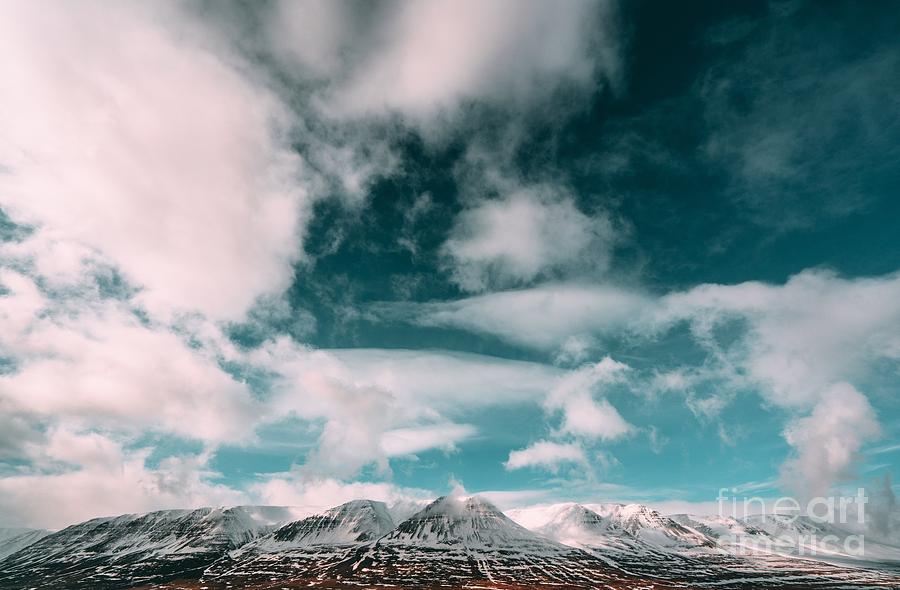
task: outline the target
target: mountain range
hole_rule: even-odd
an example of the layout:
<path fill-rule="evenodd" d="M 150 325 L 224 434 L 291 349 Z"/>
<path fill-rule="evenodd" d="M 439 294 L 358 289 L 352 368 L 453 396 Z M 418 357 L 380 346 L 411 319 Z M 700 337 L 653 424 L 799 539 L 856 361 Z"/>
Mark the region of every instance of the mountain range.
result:
<path fill-rule="evenodd" d="M 841 550 L 847 532 L 803 518 L 789 519 L 773 515 L 743 519 L 681 515 L 667 516 L 640 504 L 564 504 L 503 513 L 483 497 L 451 495 L 437 499 L 410 516 L 373 500 L 355 500 L 319 513 L 298 518 L 294 508 L 251 506 L 164 511 L 90 520 L 58 531 L 0 530 L 0 586 L 1 590 L 167 588 L 220 590 L 243 588 L 571 588 L 654 589 L 689 588 L 753 589 L 790 588 L 900 588 L 900 548 L 887 544 L 867 543 L 865 558 Z"/>

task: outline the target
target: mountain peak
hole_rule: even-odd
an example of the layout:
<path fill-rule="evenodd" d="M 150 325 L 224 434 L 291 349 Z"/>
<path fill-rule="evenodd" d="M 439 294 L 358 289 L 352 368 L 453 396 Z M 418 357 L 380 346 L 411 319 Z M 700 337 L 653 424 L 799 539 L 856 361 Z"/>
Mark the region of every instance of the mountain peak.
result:
<path fill-rule="evenodd" d="M 466 546 L 491 546 L 509 544 L 515 545 L 539 543 L 552 543 L 512 521 L 488 500 L 478 496 L 467 497 L 453 494 L 441 497 L 402 523 L 384 538 L 390 542 L 406 542 L 435 545 L 462 544 Z"/>
<path fill-rule="evenodd" d="M 326 544 L 350 544 L 374 540 L 394 528 L 394 523 L 384 503 L 371 500 L 354 500 L 329 509 L 321 514 L 310 516 L 285 525 L 273 532 L 271 536 L 272 540 L 279 543 L 288 543 L 299 546 Z"/>
<path fill-rule="evenodd" d="M 479 513 L 492 513 L 502 515 L 498 508 L 485 498 L 476 495 L 472 496 L 465 496 L 454 494 L 450 494 L 438 498 L 425 507 L 421 512 L 433 514 L 439 513 L 454 514 Z"/>

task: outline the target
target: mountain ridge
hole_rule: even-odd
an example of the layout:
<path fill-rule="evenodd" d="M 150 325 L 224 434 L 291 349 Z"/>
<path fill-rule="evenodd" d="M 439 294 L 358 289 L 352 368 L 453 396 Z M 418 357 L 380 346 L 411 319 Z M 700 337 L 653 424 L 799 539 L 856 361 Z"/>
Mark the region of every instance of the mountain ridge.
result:
<path fill-rule="evenodd" d="M 263 588 L 275 581 L 333 588 L 354 586 L 416 588 L 436 586 L 461 587 L 484 584 L 494 587 L 641 588 L 675 588 L 686 582 L 694 587 L 762 588 L 776 580 L 782 588 L 803 588 L 815 577 L 817 588 L 860 587 L 882 588 L 900 585 L 896 572 L 845 567 L 784 555 L 737 556 L 730 546 L 718 542 L 723 533 L 737 529 L 768 537 L 769 533 L 741 521 L 684 515 L 666 516 L 641 504 L 562 504 L 546 509 L 547 523 L 525 527 L 482 497 L 453 494 L 439 498 L 400 522 L 395 523 L 385 503 L 358 499 L 300 519 L 290 508 L 255 506 L 161 511 L 88 520 L 46 536 L 0 560 L 0 589 L 49 588 L 83 589 L 154 588 Z"/>

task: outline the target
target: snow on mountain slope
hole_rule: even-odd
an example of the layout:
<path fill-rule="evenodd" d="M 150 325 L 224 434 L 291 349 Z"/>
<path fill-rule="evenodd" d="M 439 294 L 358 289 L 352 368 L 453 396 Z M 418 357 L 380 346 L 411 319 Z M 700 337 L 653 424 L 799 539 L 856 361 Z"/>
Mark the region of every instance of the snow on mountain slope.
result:
<path fill-rule="evenodd" d="M 658 584 L 686 585 L 690 587 L 711 587 L 744 588 L 759 584 L 764 587 L 851 587 L 850 581 L 875 581 L 876 585 L 891 579 L 890 574 L 850 570 L 840 567 L 848 565 L 847 561 L 817 564 L 778 552 L 747 551 L 745 547 L 728 544 L 727 533 L 769 541 L 770 535 L 750 524 L 733 519 L 679 516 L 670 518 L 641 505 L 604 504 L 584 505 L 567 503 L 509 512 L 520 522 L 529 524 L 536 531 L 567 545 L 583 549 L 598 560 L 626 574 L 638 576 Z M 716 543 L 720 536 L 723 540 L 721 545 Z"/>
<path fill-rule="evenodd" d="M 488 501 L 476 496 L 449 495 L 439 498 L 400 524 L 392 531 L 370 544 L 359 546 L 344 559 L 323 570 L 323 574 L 335 580 L 352 580 L 358 584 L 395 585 L 402 587 L 463 586 L 480 583 L 497 584 L 517 584 L 524 587 L 548 584 L 576 587 L 601 587 L 621 580 L 621 575 L 584 552 L 566 546 L 528 530 L 507 517 Z"/>
<path fill-rule="evenodd" d="M 374 540 L 394 528 L 394 523 L 384 503 L 370 500 L 354 500 L 328 510 L 324 514 L 311 516 L 285 525 L 273 532 L 270 536 L 273 540 L 298 545 L 329 544 L 349 544 Z"/>
<path fill-rule="evenodd" d="M 312 515 L 286 524 L 244 545 L 231 556 L 235 557 L 243 553 L 268 553 L 326 545 L 343 546 L 372 541 L 389 532 L 395 525 L 384 503 L 370 500 L 353 500 L 318 514 Z"/>
<path fill-rule="evenodd" d="M 567 503 L 541 509 L 541 528 L 563 544 L 520 526 L 482 498 L 453 495 L 436 500 L 394 528 L 385 504 L 366 500 L 350 502 L 310 517 L 296 520 L 296 509 L 249 507 L 167 511 L 92 520 L 49 535 L 0 561 L 0 590 L 116 590 L 130 588 L 268 588 L 285 587 L 516 588 L 627 589 L 715 588 L 821 590 L 900 587 L 898 573 L 880 563 L 853 564 L 809 560 L 770 552 L 745 556 L 691 544 L 715 530 L 749 529 L 746 523 L 709 520 L 705 526 L 697 517 L 670 519 L 644 507 L 623 505 L 582 506 Z M 784 527 L 783 522 L 764 523 Z"/>
<path fill-rule="evenodd" d="M 459 544 L 469 547 L 482 547 L 499 546 L 514 547 L 518 546 L 541 547 L 549 544 L 548 540 L 537 535 L 511 520 L 488 501 L 476 496 L 464 497 L 451 495 L 439 498 L 420 511 L 398 525 L 394 530 L 384 537 L 383 542 L 415 544 L 421 546 L 435 546 Z"/>
<path fill-rule="evenodd" d="M 771 548 L 764 546 L 758 548 L 787 555 L 835 561 L 840 563 L 861 562 L 892 562 L 900 564 L 900 547 L 876 541 L 869 537 L 828 522 L 820 522 L 807 516 L 791 516 L 775 514 L 752 515 L 744 519 L 748 525 L 765 532 L 772 541 Z"/>
<path fill-rule="evenodd" d="M 36 542 L 51 533 L 45 530 L 21 528 L 0 528 L 0 560 Z"/>
<path fill-rule="evenodd" d="M 706 515 L 702 516 L 683 514 L 675 514 L 668 517 L 684 526 L 698 531 L 711 538 L 716 539 L 727 537 L 768 535 L 765 531 L 744 521 L 728 516 Z"/>
<path fill-rule="evenodd" d="M 684 526 L 655 510 L 640 504 L 595 504 L 588 507 L 610 521 L 614 529 L 619 529 L 644 542 L 660 548 L 686 548 L 709 547 L 714 546 L 714 541 L 701 533 Z"/>
<path fill-rule="evenodd" d="M 566 504 L 555 506 L 547 515 L 548 519 L 533 530 L 568 546 L 579 547 L 592 547 L 607 546 L 615 543 L 627 533 L 613 521 L 579 504 Z"/>
<path fill-rule="evenodd" d="M 838 536 L 845 536 L 850 533 L 837 526 L 828 522 L 820 522 L 808 516 L 791 516 L 780 514 L 760 514 L 749 516 L 743 519 L 745 523 L 765 532 L 771 536 L 783 538 L 799 539 L 805 537 L 833 535 Z"/>
<path fill-rule="evenodd" d="M 579 582 L 592 584 L 611 580 L 604 566 L 586 554 L 538 535 L 513 522 L 489 502 L 480 498 L 454 495 L 439 498 L 392 529 L 383 504 L 369 501 L 357 501 L 337 507 L 318 517 L 311 517 L 288 525 L 225 556 L 206 570 L 203 581 L 212 584 L 230 584 L 237 587 L 299 577 L 331 580 L 337 583 L 351 580 L 354 584 L 395 585 L 403 587 L 426 587 L 454 582 L 462 586 L 474 580 L 543 583 Z M 334 542 L 319 543 L 323 538 Z"/>
<path fill-rule="evenodd" d="M 14 588 L 17 580 L 34 579 L 57 580 L 60 587 L 101 587 L 101 580 L 116 577 L 140 581 L 186 573 L 201 569 L 225 553 L 271 530 L 276 524 L 290 519 L 293 513 L 290 509 L 274 507 L 237 507 L 233 508 L 205 508 L 194 510 L 167 510 L 145 514 L 93 519 L 48 535 L 0 562 L 0 589 L 8 583 Z"/>
<path fill-rule="evenodd" d="M 565 544 L 577 547 L 592 547 L 625 550 L 641 545 L 654 550 L 689 549 L 714 546 L 714 540 L 697 530 L 693 529 L 640 504 L 596 504 L 582 505 L 571 502 L 531 509 L 509 511 L 512 517 L 537 532 Z"/>
<path fill-rule="evenodd" d="M 204 580 L 239 580 L 243 585 L 259 583 L 280 572 L 284 575 L 297 575 L 307 570 L 310 576 L 315 571 L 342 560 L 353 546 L 373 541 L 394 528 L 394 523 L 384 503 L 370 500 L 354 500 L 322 512 L 286 524 L 228 553 L 205 569 Z"/>

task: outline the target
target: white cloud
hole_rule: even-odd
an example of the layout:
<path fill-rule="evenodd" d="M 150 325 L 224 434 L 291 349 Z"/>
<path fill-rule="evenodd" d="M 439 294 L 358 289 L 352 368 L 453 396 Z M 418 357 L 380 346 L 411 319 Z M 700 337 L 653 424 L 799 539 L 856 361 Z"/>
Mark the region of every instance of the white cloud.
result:
<path fill-rule="evenodd" d="M 608 268 L 612 248 L 619 237 L 609 218 L 604 214 L 589 216 L 579 210 L 571 196 L 551 187 L 536 186 L 515 191 L 498 200 L 483 200 L 458 215 L 443 251 L 448 258 L 453 280 L 466 291 L 481 291 L 497 288 L 507 288 L 529 283 L 537 278 L 574 269 L 602 272 Z"/>
<path fill-rule="evenodd" d="M 350 369 L 357 380 L 369 382 L 378 387 L 393 390 L 406 403 L 412 404 L 418 400 L 438 410 L 451 413 L 459 410 L 506 404 L 527 403 L 542 399 L 561 373 L 559 369 L 543 364 L 468 353 L 434 350 L 376 349 L 332 349 L 327 351 Z"/>
<path fill-rule="evenodd" d="M 654 330 L 665 329 L 677 322 L 688 321 L 697 341 L 707 349 L 721 368 L 722 380 L 755 388 L 770 405 L 787 410 L 791 420 L 784 434 L 795 450 L 795 456 L 785 461 L 783 475 L 796 494 L 816 494 L 825 493 L 830 485 L 849 475 L 861 445 L 879 434 L 878 422 L 869 401 L 856 384 L 866 384 L 880 369 L 884 360 L 895 364 L 900 318 L 900 278 L 895 274 L 872 278 L 844 279 L 828 271 L 808 270 L 790 278 L 783 286 L 752 282 L 735 285 L 705 285 L 664 297 L 652 319 L 643 318 Z M 721 410 L 721 395 L 702 400 L 689 397 L 696 412 L 707 413 Z M 738 339 L 722 342 L 716 335 L 717 327 L 738 325 Z M 807 417 L 795 418 L 799 413 L 812 411 Z"/>
<path fill-rule="evenodd" d="M 22 276 L 7 272 L 1 276 L 11 293 L 0 299 L 0 328 L 3 343 L 14 356 L 18 370 L 0 376 L 0 397 L 11 412 L 26 414 L 50 421 L 62 420 L 75 421 L 87 427 L 101 427 L 134 434 L 146 429 L 167 432 L 211 442 L 246 440 L 252 435 L 256 405 L 245 386 L 235 381 L 201 350 L 192 348 L 167 329 L 145 324 L 125 308 L 112 300 L 54 314 L 43 306 L 34 283 Z"/>
<path fill-rule="evenodd" d="M 706 397 L 699 397 L 690 392 L 685 397 L 685 402 L 689 410 L 698 418 L 702 420 L 708 420 L 716 418 L 725 408 L 730 403 L 732 395 L 724 394 L 713 394 Z"/>
<path fill-rule="evenodd" d="M 91 491 L 81 479 L 100 478 L 98 485 L 113 485 L 95 467 L 79 467 L 83 452 L 121 454 L 116 448 L 81 446 L 78 460 L 70 461 L 40 433 L 44 428 L 65 428 L 77 432 L 104 431 L 120 441 L 133 441 L 149 432 L 200 440 L 211 453 L 222 443 L 255 444 L 259 425 L 297 418 L 320 437 L 300 470 L 304 477 L 352 476 L 371 464 L 388 473 L 390 458 L 436 449 L 450 450 L 476 432 L 472 426 L 452 420 L 480 408 L 500 405 L 537 403 L 555 382 L 560 370 L 544 365 L 476 355 L 435 351 L 365 350 L 314 351 L 287 338 L 267 342 L 257 350 L 245 351 L 231 344 L 217 325 L 197 316 L 174 326 L 161 325 L 133 313 L 127 301 L 102 298 L 86 287 L 90 281 L 69 285 L 50 299 L 42 293 L 33 277 L 3 269 L 0 302 L 0 344 L 13 355 L 15 370 L 0 376 L 0 402 L 7 431 L 0 442 L 0 451 L 6 456 L 35 463 L 42 453 L 53 453 L 66 467 L 54 475 L 35 473 L 6 483 L 10 486 L 38 485 L 46 481 L 50 489 L 72 484 L 66 501 L 73 501 L 78 492 Z M 265 373 L 272 387 L 260 398 L 251 396 L 248 386 L 221 369 L 220 362 Z M 107 459 L 106 463 L 127 465 L 138 477 L 144 477 L 143 457 Z M 152 489 L 137 494 L 140 508 L 161 506 L 151 499 Z M 22 504 L 28 499 L 16 489 L 11 491 Z"/>
<path fill-rule="evenodd" d="M 891 275 L 875 278 L 843 279 L 827 271 L 809 270 L 792 277 L 782 286 L 753 282 L 734 285 L 702 285 L 685 292 L 672 294 L 661 300 L 658 313 L 649 321 L 658 329 L 679 321 L 689 321 L 698 340 L 715 349 L 720 348 L 713 338 L 713 328 L 735 319 L 745 323 L 738 345 L 722 351 L 731 363 L 744 368 L 768 401 L 778 406 L 803 409 L 813 406 L 829 388 L 838 382 L 863 378 L 878 358 L 892 358 L 898 338 L 897 327 L 900 323 L 900 276 Z"/>
<path fill-rule="evenodd" d="M 325 36 L 327 41 L 310 51 L 308 41 L 294 41 L 292 51 L 303 61 L 343 65 L 343 70 L 331 72 L 338 81 L 323 104 L 334 115 L 352 117 L 398 113 L 428 130 L 436 123 L 452 118 L 470 101 L 496 102 L 515 109 L 546 98 L 560 85 L 591 88 L 599 80 L 619 82 L 618 40 L 615 34 L 615 17 L 611 2 L 573 2 L 563 12 L 543 2 L 502 0 L 488 3 L 473 1 L 432 0 L 410 4 L 387 5 L 383 13 L 373 9 L 365 16 L 368 27 L 361 27 L 347 15 L 336 18 L 339 7 L 316 11 L 310 22 L 325 25 L 314 34 L 315 40 Z M 338 46 L 352 58 L 344 64 L 334 57 Z M 298 19 L 309 18 L 314 6 L 296 13 Z M 352 41 L 337 39 L 341 35 L 358 37 Z"/>
<path fill-rule="evenodd" d="M 354 36 L 360 34 L 349 4 L 340 0 L 306 0 L 299 2 L 288 0 L 276 0 L 265 14 L 266 37 L 274 54 L 290 67 L 301 69 L 305 74 L 317 77 L 332 75 L 342 66 L 342 55 Z"/>
<path fill-rule="evenodd" d="M 476 434 L 463 415 L 479 407 L 540 402 L 560 372 L 552 367 L 463 354 L 376 350 L 317 352 L 281 339 L 252 352 L 237 349 L 222 335 L 220 320 L 240 320 L 257 304 L 249 325 L 280 318 L 284 309 L 266 308 L 291 281 L 293 264 L 303 259 L 302 242 L 311 204 L 322 193 L 343 192 L 359 199 L 373 174 L 396 165 L 387 140 L 370 138 L 370 114 L 383 121 L 397 115 L 428 132 L 475 102 L 524 109 L 546 101 L 562 85 L 592 92 L 597 81 L 614 84 L 619 77 L 612 11 L 608 3 L 579 2 L 563 12 L 539 2 L 393 4 L 364 9 L 341 3 L 275 4 L 263 23 L 276 57 L 299 73 L 298 101 L 312 100 L 335 118 L 326 121 L 310 110 L 301 120 L 278 96 L 263 69 L 247 62 L 225 33 L 181 3 L 130 5 L 90 0 L 81 4 L 12 2 L 0 7 L 0 167 L 0 207 L 16 221 L 36 228 L 26 239 L 0 245 L 0 345 L 16 366 L 0 376 L 1 454 L 33 462 L 28 471 L 0 479 L 0 514 L 18 514 L 40 525 L 113 512 L 236 500 L 240 493 L 208 482 L 204 470 L 209 456 L 170 458 L 157 467 L 147 466 L 148 449 L 129 450 L 135 441 L 150 433 L 200 440 L 209 454 L 223 443 L 252 444 L 261 424 L 297 418 L 321 432 L 302 477 L 349 476 L 370 465 L 389 471 L 389 458 L 454 446 Z M 514 258 L 511 273 L 526 280 L 564 267 L 588 247 L 612 238 L 606 217 L 588 218 L 566 194 L 560 199 L 525 191 L 509 197 L 536 230 L 567 243 L 567 260 L 544 246 L 536 261 Z M 274 388 L 261 397 L 221 367 L 224 363 L 266 373 Z M 103 298 L 96 280 L 100 271 L 121 274 L 128 284 L 115 298 Z M 268 498 L 284 492 L 287 481 L 270 480 Z M 58 505 L 41 514 L 42 503 Z"/>
<path fill-rule="evenodd" d="M 527 289 L 487 294 L 454 301 L 375 307 L 376 314 L 387 319 L 399 319 L 427 326 L 446 326 L 494 335 L 517 344 L 551 351 L 574 338 L 588 338 L 623 333 L 647 339 L 659 338 L 679 323 L 688 323 L 696 340 L 720 360 L 743 370 L 773 405 L 807 409 L 818 400 L 823 390 L 837 382 L 865 376 L 877 358 L 898 359 L 900 347 L 896 326 L 900 325 L 900 280 L 895 274 L 872 278 L 844 279 L 824 270 L 808 270 L 793 276 L 783 285 L 750 282 L 733 285 L 707 284 L 656 298 L 638 292 L 607 287 L 551 283 Z M 715 329 L 731 322 L 738 338 L 728 346 L 717 343 Z M 691 382 L 710 373 L 705 369 L 691 372 Z M 680 390 L 686 386 L 683 374 L 672 376 Z"/>
<path fill-rule="evenodd" d="M 630 367 L 606 357 L 599 362 L 574 371 L 562 377 L 547 397 L 545 407 L 552 412 L 561 411 L 563 418 L 560 433 L 606 440 L 613 440 L 629 434 L 634 429 L 605 398 L 596 400 L 593 393 L 604 386 L 622 382 Z"/>
<path fill-rule="evenodd" d="M 830 485 L 853 475 L 851 470 L 864 443 L 875 438 L 881 433 L 875 413 L 865 396 L 848 383 L 838 383 L 826 391 L 809 416 L 794 420 L 787 427 L 784 434 L 786 440 L 797 453 L 783 465 L 783 474 L 790 486 L 797 492 L 809 497 L 820 496 L 828 493 Z"/>
<path fill-rule="evenodd" d="M 279 475 L 254 486 L 252 491 L 264 504 L 294 506 L 304 509 L 310 514 L 356 499 L 367 499 L 385 502 L 389 505 L 418 505 L 432 496 L 429 491 L 413 488 L 406 488 L 384 482 L 347 482 L 330 478 L 307 478 L 297 473 Z"/>
<path fill-rule="evenodd" d="M 70 469 L 34 470 L 0 478 L 0 522 L 6 525 L 57 528 L 98 516 L 148 511 L 158 509 L 216 505 L 233 505 L 246 502 L 246 496 L 225 486 L 209 482 L 213 475 L 205 467 L 207 457 L 192 455 L 169 457 L 153 468 L 147 465 L 148 449 L 126 451 L 116 442 L 104 435 L 59 429 L 50 432 L 47 444 L 41 448 L 36 460 L 40 463 L 66 462 Z"/>
<path fill-rule="evenodd" d="M 560 443 L 549 441 L 539 441 L 523 449 L 511 451 L 505 466 L 508 471 L 528 467 L 536 467 L 556 471 L 561 464 L 571 463 L 580 464 L 587 464 L 587 459 L 581 446 L 575 443 Z"/>
<path fill-rule="evenodd" d="M 454 450 L 456 444 L 475 435 L 477 431 L 472 425 L 447 423 L 441 424 L 393 429 L 384 433 L 381 437 L 380 446 L 385 455 L 389 457 L 413 455 L 413 454 L 431 449 Z"/>
<path fill-rule="evenodd" d="M 4 73 L 0 88 L 0 159 L 6 172 L 0 177 L 0 205 L 17 220 L 45 227 L 52 238 L 39 263 L 64 261 L 66 249 L 74 249 L 76 258 L 86 246 L 114 262 L 131 282 L 144 288 L 139 299 L 153 311 L 198 310 L 215 317 L 238 317 L 258 295 L 285 287 L 291 277 L 291 263 L 301 255 L 300 244 L 309 197 L 301 184 L 302 163 L 290 149 L 285 134 L 293 120 L 278 98 L 208 29 L 174 4 L 132 5 L 93 1 L 74 4 L 63 2 L 4 2 L 0 22 L 0 60 Z"/>
<path fill-rule="evenodd" d="M 475 495 L 486 499 L 502 510 L 513 509 L 516 507 L 533 503 L 544 498 L 549 494 L 548 490 L 540 489 L 525 489 L 523 490 L 488 490 L 478 491 Z"/>
<path fill-rule="evenodd" d="M 538 349 L 551 351 L 567 344 L 572 337 L 588 338 L 594 334 L 601 335 L 623 330 L 644 311 L 644 306 L 652 303 L 652 299 L 636 291 L 606 286 L 566 283 L 548 283 L 531 288 L 485 294 L 452 301 L 417 304 L 386 304 L 373 308 L 377 317 L 422 325 L 458 328 L 484 334 L 494 335 L 512 343 Z"/>
<path fill-rule="evenodd" d="M 571 347 L 570 342 L 622 333 L 653 340 L 682 322 L 688 322 L 697 341 L 707 346 L 714 346 L 714 328 L 733 321 L 740 338 L 728 360 L 748 370 L 756 381 L 765 385 L 766 398 L 779 405 L 808 407 L 822 387 L 864 373 L 874 358 L 899 358 L 900 342 L 895 328 L 900 322 L 900 278 L 893 274 L 873 278 L 843 279 L 825 270 L 808 270 L 793 276 L 783 285 L 750 282 L 732 285 L 707 284 L 656 298 L 639 291 L 604 286 L 563 283 L 548 283 L 531 288 L 480 295 L 453 301 L 375 306 L 376 317 L 428 326 L 452 327 L 497 336 L 512 343 L 548 351 Z"/>
<path fill-rule="evenodd" d="M 34 282 L 28 277 L 12 270 L 0 268 L 0 286 L 5 291 L 0 298 L 0 343 L 6 348 L 10 348 L 35 318 L 37 313 L 46 306 L 47 301 Z"/>
<path fill-rule="evenodd" d="M 657 297 L 626 290 L 604 287 L 551 283 L 528 289 L 487 294 L 454 301 L 376 307 L 376 316 L 424 325 L 453 327 L 496 336 L 519 345 L 550 351 L 570 348 L 567 342 L 623 334 L 641 343 L 664 338 L 675 326 L 688 325 L 695 342 L 708 353 L 703 364 L 649 377 L 647 391 L 682 391 L 691 410 L 702 419 L 718 418 L 737 390 L 756 390 L 768 404 L 783 410 L 787 421 L 820 406 L 838 384 L 852 384 L 857 393 L 889 363 L 893 367 L 900 358 L 900 277 L 895 273 L 878 277 L 846 279 L 828 271 L 813 269 L 798 273 L 782 285 L 753 282 L 730 285 L 707 284 Z M 824 420 L 848 449 L 857 448 L 859 442 L 831 421 Z M 603 413 L 589 397 L 577 398 L 587 410 L 571 414 L 581 416 Z M 718 393 L 702 396 L 693 390 L 706 383 L 722 387 Z M 845 467 L 822 470 L 825 479 L 838 477 Z M 567 433 L 588 432 L 582 423 L 570 422 Z M 823 479 L 806 477 L 810 489 L 821 488 Z M 863 441 L 874 435 L 875 429 L 867 429 Z M 593 424 L 602 420 L 584 420 Z"/>
<path fill-rule="evenodd" d="M 534 403 L 543 397 L 556 378 L 558 370 L 540 364 L 506 360 L 485 356 L 434 351 L 382 350 L 308 350 L 287 339 L 279 339 L 250 354 L 246 361 L 278 375 L 268 407 L 272 416 L 295 416 L 307 421 L 322 421 L 322 428 L 317 447 L 301 468 L 309 474 L 351 477 L 366 465 L 374 465 L 382 472 L 388 472 L 390 456 L 437 448 L 448 448 L 472 433 L 469 426 L 454 424 L 451 420 L 479 408 L 518 403 Z"/>
<path fill-rule="evenodd" d="M 633 426 L 623 419 L 615 407 L 610 404 L 608 400 L 604 399 L 598 401 L 586 394 L 580 394 L 567 399 L 563 406 L 564 412 L 564 418 L 561 431 L 575 435 L 593 437 L 603 440 L 613 440 L 621 437 L 633 431 Z"/>

